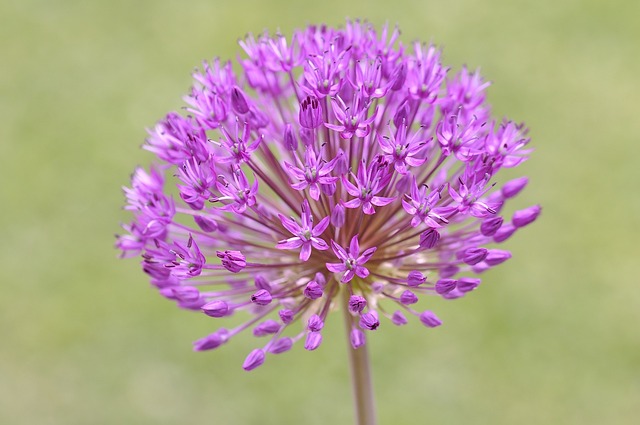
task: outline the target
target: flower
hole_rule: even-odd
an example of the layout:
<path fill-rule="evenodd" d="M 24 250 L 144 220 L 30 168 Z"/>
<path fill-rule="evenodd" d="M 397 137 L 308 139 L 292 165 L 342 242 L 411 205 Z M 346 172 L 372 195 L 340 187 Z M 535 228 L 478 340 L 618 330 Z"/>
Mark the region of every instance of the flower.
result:
<path fill-rule="evenodd" d="M 239 313 L 246 321 L 230 329 L 224 327 L 194 342 L 194 351 L 215 350 L 246 330 L 265 342 L 250 352 L 242 366 L 249 371 L 263 364 L 269 355 L 284 353 L 298 343 L 311 352 L 321 346 L 324 325 L 336 304 L 347 310 L 352 348 L 364 346 L 369 332 L 414 321 L 433 329 L 443 323 L 432 310 L 416 310 L 425 294 L 455 300 L 481 285 L 476 275 L 509 259 L 510 252 L 493 247 L 537 219 L 541 211 L 538 205 L 518 210 L 511 218 L 501 215 L 502 207 L 529 183 L 525 176 L 504 183 L 496 176 L 501 168 L 513 168 L 527 159 L 529 139 L 525 127 L 507 120 L 496 123 L 485 100 L 488 84 L 480 75 L 465 68 L 454 74 L 440 62 L 440 49 L 417 42 L 405 47 L 399 40 L 399 30 L 385 27 L 380 34 L 368 23 L 347 21 L 344 29 L 314 26 L 295 32 L 290 41 L 280 34 L 249 37 L 239 43 L 247 56 L 239 60 L 242 73 L 235 75 L 231 63 L 215 59 L 194 73 L 184 116 L 172 111 L 150 131 L 144 148 L 156 155 L 159 163 L 148 172 L 137 168 L 126 191 L 127 206 L 135 217 L 115 243 L 125 257 L 141 255 L 143 269 L 162 296 L 213 321 Z"/>

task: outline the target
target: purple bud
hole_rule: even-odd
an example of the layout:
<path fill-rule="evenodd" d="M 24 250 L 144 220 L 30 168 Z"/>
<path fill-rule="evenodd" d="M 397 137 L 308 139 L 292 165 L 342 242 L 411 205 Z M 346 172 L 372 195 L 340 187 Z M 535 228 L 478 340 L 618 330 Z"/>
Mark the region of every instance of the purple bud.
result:
<path fill-rule="evenodd" d="M 400 326 L 407 324 L 407 320 L 403 313 L 400 311 L 395 311 L 392 316 L 391 320 L 395 325 Z"/>
<path fill-rule="evenodd" d="M 528 208 L 521 210 L 516 211 L 513 216 L 512 221 L 513 225 L 518 228 L 523 227 L 531 223 L 536 220 L 541 211 L 541 207 L 539 205 L 535 205 Z"/>
<path fill-rule="evenodd" d="M 420 271 L 416 270 L 412 270 L 408 275 L 407 284 L 411 287 L 416 287 L 424 283 L 426 280 L 425 276 Z"/>
<path fill-rule="evenodd" d="M 356 349 L 364 345 L 366 341 L 364 332 L 362 330 L 355 328 L 354 327 L 351 331 L 350 336 L 350 341 L 353 348 Z"/>
<path fill-rule="evenodd" d="M 465 293 L 461 291 L 456 288 L 456 289 L 453 290 L 441 296 L 445 299 L 451 300 L 449 299 L 456 299 L 461 297 L 464 296 Z"/>
<path fill-rule="evenodd" d="M 401 89 L 405 82 L 407 73 L 407 68 L 403 61 L 396 70 L 394 74 L 393 85 L 392 83 L 391 90 L 393 91 L 397 91 Z"/>
<path fill-rule="evenodd" d="M 418 297 L 412 292 L 408 290 L 406 290 L 401 294 L 400 298 L 400 302 L 405 305 L 407 305 L 414 304 L 418 302 Z"/>
<path fill-rule="evenodd" d="M 230 311 L 229 306 L 225 301 L 220 300 L 216 300 L 207 303 L 201 307 L 202 311 L 208 316 L 217 318 L 222 317 L 229 315 Z"/>
<path fill-rule="evenodd" d="M 408 173 L 400 177 L 400 178 L 397 182 L 395 188 L 395 190 L 399 193 L 403 194 L 409 191 L 412 177 L 412 173 Z"/>
<path fill-rule="evenodd" d="M 422 323 L 426 326 L 432 328 L 440 326 L 443 322 L 431 311 L 427 310 L 422 313 L 419 318 Z"/>
<path fill-rule="evenodd" d="M 260 275 L 256 275 L 255 279 L 254 284 L 257 289 L 263 289 L 268 291 L 272 291 L 272 287 L 264 276 L 259 274 Z"/>
<path fill-rule="evenodd" d="M 374 281 L 371 285 L 371 289 L 374 293 L 379 294 L 383 292 L 385 287 L 385 286 L 384 282 L 380 281 Z"/>
<path fill-rule="evenodd" d="M 263 290 L 259 290 L 250 297 L 251 302 L 262 306 L 270 304 L 272 300 L 272 296 L 269 292 L 269 291 L 262 289 Z"/>
<path fill-rule="evenodd" d="M 409 105 L 407 101 L 404 101 L 397 109 L 394 115 L 393 120 L 394 124 L 398 129 L 402 124 L 402 123 L 407 121 L 407 118 L 410 112 L 410 110 Z"/>
<path fill-rule="evenodd" d="M 505 183 L 501 190 L 501 192 L 504 198 L 511 198 L 515 196 L 527 185 L 528 181 L 528 177 L 520 177 Z"/>
<path fill-rule="evenodd" d="M 281 328 L 280 324 L 274 320 L 269 319 L 263 322 L 256 326 L 253 330 L 253 336 L 260 337 L 268 335 L 277 333 Z"/>
<path fill-rule="evenodd" d="M 484 260 L 485 257 L 487 256 L 488 250 L 484 248 L 479 248 L 475 247 L 473 248 L 469 248 L 463 251 L 463 260 L 466 264 L 470 265 L 474 265 Z"/>
<path fill-rule="evenodd" d="M 243 370 L 249 371 L 254 369 L 260 366 L 264 363 L 265 357 L 265 352 L 261 349 L 254 349 L 246 358 L 243 364 Z"/>
<path fill-rule="evenodd" d="M 322 109 L 319 102 L 317 98 L 311 96 L 307 96 L 301 104 L 299 115 L 299 121 L 301 126 L 308 129 L 314 129 L 323 124 Z"/>
<path fill-rule="evenodd" d="M 203 216 L 196 215 L 195 217 L 194 215 L 194 220 L 199 227 L 205 232 L 213 232 L 217 230 L 218 229 L 218 225 L 216 221 L 210 218 Z"/>
<path fill-rule="evenodd" d="M 495 266 L 502 263 L 511 258 L 511 252 L 497 249 L 488 250 L 489 252 L 485 260 L 485 262 L 490 266 Z"/>
<path fill-rule="evenodd" d="M 309 332 L 307 335 L 304 346 L 305 349 L 309 351 L 313 351 L 319 347 L 322 341 L 322 334 L 318 332 Z"/>
<path fill-rule="evenodd" d="M 315 280 L 323 289 L 326 285 L 326 279 L 324 275 L 322 273 L 318 272 L 315 275 L 314 281 Z"/>
<path fill-rule="evenodd" d="M 315 135 L 314 130 L 304 128 L 300 128 L 300 137 L 302 142 L 305 147 L 310 148 L 313 144 L 315 139 Z"/>
<path fill-rule="evenodd" d="M 503 218 L 499 216 L 493 217 L 487 219 L 483 221 L 480 227 L 480 230 L 483 236 L 493 236 L 496 232 L 503 224 Z"/>
<path fill-rule="evenodd" d="M 439 274 L 441 278 L 449 278 L 454 276 L 459 272 L 459 268 L 452 264 L 450 264 L 443 267 L 439 269 Z"/>
<path fill-rule="evenodd" d="M 357 314 L 363 311 L 367 304 L 367 302 L 365 298 L 361 296 L 357 295 L 351 295 L 348 304 L 349 311 L 352 313 Z"/>
<path fill-rule="evenodd" d="M 441 295 L 449 292 L 456 288 L 457 282 L 457 280 L 453 279 L 442 279 L 438 280 L 435 286 L 436 292 Z"/>
<path fill-rule="evenodd" d="M 323 290 L 322 286 L 315 281 L 314 282 L 313 280 L 308 283 L 303 292 L 304 296 L 309 299 L 314 300 L 319 298 L 323 296 Z"/>
<path fill-rule="evenodd" d="M 475 278 L 463 277 L 458 280 L 457 289 L 464 293 L 469 292 L 475 289 L 481 283 L 481 279 Z"/>
<path fill-rule="evenodd" d="M 337 228 L 342 227 L 345 223 L 345 209 L 343 205 L 341 204 L 337 204 L 331 213 L 331 224 Z"/>
<path fill-rule="evenodd" d="M 286 124 L 285 128 L 284 139 L 285 148 L 289 151 L 293 151 L 297 150 L 298 146 L 298 143 L 291 124 Z"/>
<path fill-rule="evenodd" d="M 420 240 L 419 244 L 420 248 L 427 249 L 431 249 L 435 247 L 438 242 L 440 238 L 440 234 L 433 228 L 429 228 L 424 232 L 420 235 Z"/>
<path fill-rule="evenodd" d="M 197 301 L 200 297 L 200 293 L 198 289 L 194 287 L 190 286 L 182 286 L 178 287 L 171 288 L 175 299 L 176 299 L 182 302 L 192 302 Z"/>
<path fill-rule="evenodd" d="M 347 160 L 347 156 L 340 148 L 336 156 L 337 159 L 335 165 L 334 170 L 337 175 L 343 175 L 347 173 L 349 169 L 349 164 Z"/>
<path fill-rule="evenodd" d="M 290 324 L 293 320 L 294 316 L 294 312 L 291 310 L 287 309 L 283 309 L 279 311 L 279 316 L 282 321 L 285 325 Z"/>
<path fill-rule="evenodd" d="M 374 311 L 362 314 L 360 320 L 360 327 L 363 329 L 372 330 L 376 330 L 380 325 L 378 317 L 377 312 Z"/>
<path fill-rule="evenodd" d="M 308 324 L 307 328 L 311 331 L 314 332 L 318 332 L 323 328 L 324 324 L 324 323 L 320 317 L 316 314 L 313 314 L 308 320 Z"/>
<path fill-rule="evenodd" d="M 226 329 L 222 328 L 209 335 L 198 340 L 193 342 L 193 351 L 200 351 L 211 350 L 217 348 L 225 343 L 228 339 L 229 332 Z"/>
<path fill-rule="evenodd" d="M 169 286 L 171 287 L 164 287 L 159 289 L 159 293 L 164 297 L 170 300 L 177 300 L 177 299 L 174 292 L 174 286 Z"/>
<path fill-rule="evenodd" d="M 328 196 L 333 196 L 336 191 L 337 188 L 336 183 L 332 182 L 333 183 L 321 184 L 320 186 L 322 193 Z"/>
<path fill-rule="evenodd" d="M 228 270 L 234 273 L 237 273 L 246 267 L 246 260 L 244 255 L 240 251 L 232 250 L 227 250 L 225 251 L 216 251 L 217 257 L 221 259 L 222 265 Z"/>
<path fill-rule="evenodd" d="M 516 227 L 511 224 L 507 223 L 501 226 L 493 236 L 493 240 L 497 243 L 503 242 L 513 235 L 517 229 Z"/>
<path fill-rule="evenodd" d="M 235 112 L 241 115 L 243 115 L 249 112 L 249 107 L 245 96 L 242 91 L 238 86 L 234 86 L 231 92 L 231 100 L 232 106 Z"/>
<path fill-rule="evenodd" d="M 279 354 L 288 351 L 292 348 L 293 344 L 293 340 L 288 337 L 283 337 L 273 342 L 269 349 L 268 348 L 269 353 L 275 354 Z"/>

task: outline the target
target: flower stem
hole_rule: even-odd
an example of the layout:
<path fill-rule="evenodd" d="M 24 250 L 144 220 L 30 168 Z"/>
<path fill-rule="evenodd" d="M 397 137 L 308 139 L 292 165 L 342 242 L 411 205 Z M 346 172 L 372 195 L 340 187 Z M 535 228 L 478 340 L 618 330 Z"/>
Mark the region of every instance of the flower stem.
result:
<path fill-rule="evenodd" d="M 348 310 L 349 292 L 343 289 L 343 308 L 345 328 L 350 365 L 355 413 L 357 425 L 376 425 L 377 421 L 376 418 L 374 398 L 367 346 L 366 344 L 356 349 L 353 348 L 350 342 L 350 336 L 353 318 Z"/>

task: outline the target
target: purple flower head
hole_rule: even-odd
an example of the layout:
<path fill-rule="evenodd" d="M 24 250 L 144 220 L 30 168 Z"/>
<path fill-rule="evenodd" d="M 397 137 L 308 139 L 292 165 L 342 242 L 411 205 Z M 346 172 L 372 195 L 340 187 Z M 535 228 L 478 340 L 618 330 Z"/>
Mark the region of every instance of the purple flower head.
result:
<path fill-rule="evenodd" d="M 449 72 L 438 48 L 417 42 L 404 47 L 397 28 L 376 29 L 367 22 L 347 21 L 343 29 L 313 25 L 286 38 L 283 34 L 250 36 L 239 42 L 243 53 L 236 66 L 216 58 L 193 73 L 193 85 L 184 97 L 185 113 L 170 112 L 149 130 L 144 147 L 158 159 L 149 170 L 135 169 L 125 193 L 126 209 L 133 217 L 115 243 L 125 258 L 140 255 L 142 268 L 162 296 L 182 308 L 199 311 L 204 320 L 234 322 L 194 343 L 194 351 L 214 350 L 244 331 L 254 334 L 257 346 L 243 362 L 247 371 L 262 365 L 268 356 L 289 351 L 296 344 L 313 351 L 322 344 L 324 324 L 335 317 L 334 309 L 344 309 L 352 348 L 366 344 L 365 334 L 387 320 L 398 326 L 417 321 L 431 328 L 442 324 L 434 312 L 413 310 L 417 302 L 431 295 L 453 300 L 474 291 L 481 281 L 475 276 L 510 259 L 510 252 L 494 247 L 537 219 L 541 210 L 538 205 L 516 211 L 510 218 L 502 209 L 528 185 L 526 176 L 503 183 L 501 169 L 519 166 L 529 156 L 527 128 L 510 120 L 496 121 L 486 100 L 487 81 L 476 71 Z"/>

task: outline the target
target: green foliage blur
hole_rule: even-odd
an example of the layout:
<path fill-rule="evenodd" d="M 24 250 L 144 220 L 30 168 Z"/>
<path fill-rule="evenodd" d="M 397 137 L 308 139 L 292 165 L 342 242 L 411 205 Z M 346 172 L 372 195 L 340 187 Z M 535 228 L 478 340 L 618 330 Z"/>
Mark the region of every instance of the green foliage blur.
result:
<path fill-rule="evenodd" d="M 446 325 L 430 330 L 416 323 L 397 329 L 388 323 L 369 338 L 380 424 L 636 424 L 640 413 L 640 290 L 638 275 L 640 212 L 640 125 L 638 101 L 640 97 L 640 3 L 636 1 L 363 1 L 286 2 L 282 1 L 122 1 L 2 0 L 0 10 L 0 424 L 353 424 L 345 342 L 339 314 L 329 321 L 324 346 L 311 354 L 296 346 L 292 353 L 269 357 L 265 365 L 249 374 L 240 369 L 244 357 L 255 346 L 251 336 L 241 336 L 215 353 L 192 353 L 190 342 L 218 328 L 218 321 L 179 310 L 151 290 L 135 259 L 119 260 L 112 244 L 120 222 L 128 220 L 121 191 L 135 165 L 149 165 L 153 156 L 140 148 L 147 128 L 169 111 L 181 107 L 192 69 L 211 57 L 234 58 L 240 53 L 235 41 L 246 33 L 279 30 L 286 34 L 309 23 L 343 24 L 345 17 L 366 18 L 377 25 L 399 23 L 405 44 L 417 38 L 443 46 L 445 64 L 478 68 L 493 83 L 488 93 L 496 115 L 528 123 L 535 150 L 530 161 L 502 179 L 528 174 L 532 181 L 513 207 L 543 204 L 542 218 L 506 243 L 515 258 L 485 275 L 483 285 L 470 296 L 453 302 L 429 301 Z"/>

